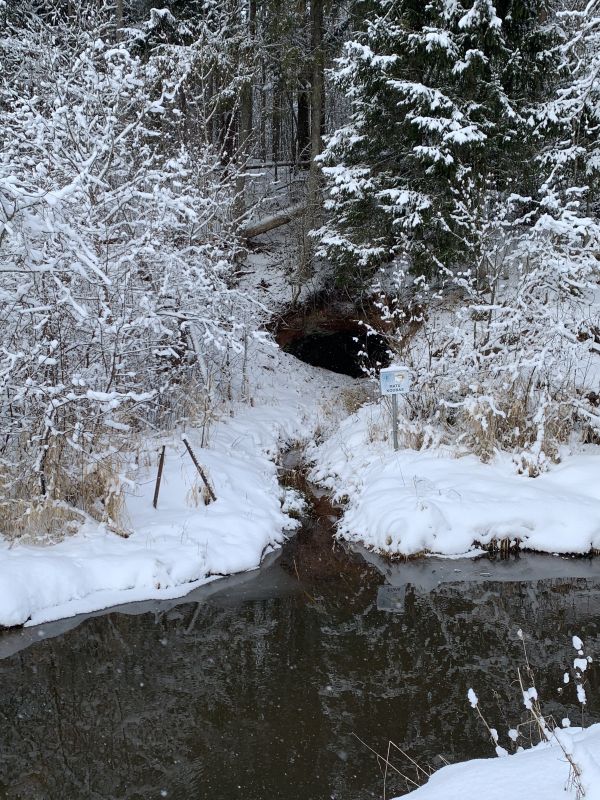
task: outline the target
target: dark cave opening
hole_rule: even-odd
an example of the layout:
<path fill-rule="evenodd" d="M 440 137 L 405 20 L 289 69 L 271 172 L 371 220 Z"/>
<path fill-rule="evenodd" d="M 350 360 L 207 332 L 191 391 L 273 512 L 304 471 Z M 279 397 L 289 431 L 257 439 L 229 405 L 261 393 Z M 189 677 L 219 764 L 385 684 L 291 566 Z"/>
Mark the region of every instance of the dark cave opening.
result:
<path fill-rule="evenodd" d="M 357 330 L 355 324 L 347 330 L 313 330 L 297 336 L 283 345 L 283 349 L 306 363 L 356 378 L 363 377 L 365 373 L 365 368 L 386 366 L 389 362 L 385 338 L 378 334 L 367 335 L 364 329 Z"/>

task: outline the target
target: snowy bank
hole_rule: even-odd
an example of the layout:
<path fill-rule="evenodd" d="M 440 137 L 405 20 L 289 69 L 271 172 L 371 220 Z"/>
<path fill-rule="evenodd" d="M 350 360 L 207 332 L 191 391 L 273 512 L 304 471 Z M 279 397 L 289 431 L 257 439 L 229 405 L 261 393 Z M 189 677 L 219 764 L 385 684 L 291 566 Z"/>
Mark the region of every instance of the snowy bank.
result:
<path fill-rule="evenodd" d="M 390 423 L 382 405 L 376 403 L 364 406 L 344 421 L 336 432 L 320 445 L 310 448 L 309 455 L 314 464 L 309 478 L 332 491 L 334 499 L 346 503 L 338 531 L 345 539 L 362 543 L 378 552 L 391 556 L 429 552 L 444 555 L 464 554 L 477 544 L 486 545 L 495 540 L 519 539 L 523 548 L 553 553 L 588 553 L 592 549 L 600 549 L 600 448 L 590 446 L 575 454 L 566 454 L 561 462 L 536 478 L 518 475 L 510 456 L 499 454 L 492 463 L 485 464 L 472 455 L 458 456 L 448 448 L 393 451 L 389 431 Z"/>
<path fill-rule="evenodd" d="M 94 523 L 87 523 L 75 534 L 53 545 L 24 544 L 0 537 L 0 626 L 32 625 L 137 600 L 176 598 L 219 576 L 257 568 L 265 554 L 283 543 L 287 531 L 297 524 L 287 513 L 291 495 L 279 487 L 274 459 L 283 446 L 312 436 L 318 427 L 326 428 L 343 414 L 342 406 L 333 399 L 355 383 L 350 379 L 313 368 L 267 345 L 258 345 L 252 359 L 252 405 L 236 404 L 232 418 L 226 415 L 212 427 L 208 449 L 199 447 L 199 435 L 191 429 L 185 433 L 214 486 L 217 501 L 206 506 L 202 503 L 198 474 L 179 436 L 167 441 L 165 467 L 157 511 L 152 506 L 159 442 L 151 449 L 152 463 L 138 476 L 136 492 L 127 498 L 126 526 L 132 533 L 125 539 Z"/>
<path fill-rule="evenodd" d="M 504 800 L 510 798 L 528 800 L 563 800 L 576 797 L 576 789 L 570 786 L 569 764 L 560 746 L 555 741 L 551 744 L 543 743 L 508 757 L 472 760 L 462 763 L 445 766 L 431 776 L 426 784 L 410 794 L 410 798 L 416 800 Z M 586 800 L 600 800 L 600 723 L 583 730 L 571 728 L 560 731 L 561 740 L 569 742 L 576 761 L 582 768 L 581 780 Z"/>

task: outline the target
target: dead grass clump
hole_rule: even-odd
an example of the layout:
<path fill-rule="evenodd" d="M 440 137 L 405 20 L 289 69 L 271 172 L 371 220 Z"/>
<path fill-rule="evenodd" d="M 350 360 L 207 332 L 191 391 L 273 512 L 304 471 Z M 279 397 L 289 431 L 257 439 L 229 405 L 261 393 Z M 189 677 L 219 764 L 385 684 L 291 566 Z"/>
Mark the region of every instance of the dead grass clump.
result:
<path fill-rule="evenodd" d="M 413 389 L 407 397 L 407 416 L 399 430 L 406 446 L 416 449 L 423 449 L 441 444 L 460 445 L 467 452 L 475 454 L 484 462 L 492 461 L 498 450 L 513 453 L 517 473 L 535 478 L 552 463 L 560 460 L 560 444 L 569 440 L 577 423 L 577 411 L 558 391 L 551 395 L 546 388 L 518 380 L 507 386 L 492 388 L 472 383 L 467 386 L 454 382 L 451 392 L 439 376 L 424 375 L 416 377 Z"/>
<path fill-rule="evenodd" d="M 186 498 L 187 503 L 191 506 L 197 508 L 201 506 L 207 506 L 212 502 L 207 485 L 202 484 L 196 479 L 187 493 Z"/>
<path fill-rule="evenodd" d="M 360 409 L 369 399 L 370 396 L 367 387 L 361 384 L 362 385 L 346 387 L 342 389 L 339 396 L 342 404 L 345 410 L 349 415 L 354 413 Z"/>
<path fill-rule="evenodd" d="M 0 526 L 6 539 L 31 544 L 54 544 L 77 531 L 85 516 L 80 512 L 63 504 L 43 498 L 34 501 L 17 499 L 0 502 Z"/>
<path fill-rule="evenodd" d="M 124 457 L 104 440 L 102 444 L 109 449 L 94 448 L 95 456 L 88 452 L 74 451 L 66 446 L 63 439 L 51 440 L 45 451 L 39 472 L 29 471 L 24 479 L 11 481 L 8 472 L 0 477 L 0 531 L 10 540 L 55 543 L 76 532 L 84 521 L 92 521 L 105 524 L 109 530 L 121 536 L 127 536 L 124 508 L 123 477 L 127 465 Z"/>
<path fill-rule="evenodd" d="M 171 430 L 184 426 L 190 426 L 199 430 L 201 434 L 201 447 L 208 446 L 212 425 L 222 417 L 233 396 L 231 381 L 229 377 L 230 369 L 224 369 L 221 378 L 216 371 L 209 371 L 206 384 L 194 379 L 183 383 L 173 384 L 167 393 L 163 394 L 152 420 L 153 425 L 160 430 Z"/>
<path fill-rule="evenodd" d="M 500 558 L 505 558 L 520 551 L 521 540 L 518 538 L 505 537 L 501 539 L 494 538 L 486 544 L 475 542 L 476 546 L 494 555 L 500 556 Z"/>

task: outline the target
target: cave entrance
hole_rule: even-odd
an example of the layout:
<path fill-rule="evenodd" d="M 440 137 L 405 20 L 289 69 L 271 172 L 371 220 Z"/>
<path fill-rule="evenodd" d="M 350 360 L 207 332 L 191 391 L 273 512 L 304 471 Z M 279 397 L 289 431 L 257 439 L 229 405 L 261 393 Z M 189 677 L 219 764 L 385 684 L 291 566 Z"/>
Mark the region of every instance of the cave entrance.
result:
<path fill-rule="evenodd" d="M 283 350 L 290 353 L 306 363 L 338 373 L 345 374 L 355 378 L 364 377 L 366 368 L 375 367 L 380 368 L 389 364 L 388 348 L 385 336 L 378 334 L 367 335 L 366 328 L 357 321 L 358 313 L 354 307 L 340 304 L 313 308 L 294 312 L 282 319 L 275 330 L 275 338 Z"/>

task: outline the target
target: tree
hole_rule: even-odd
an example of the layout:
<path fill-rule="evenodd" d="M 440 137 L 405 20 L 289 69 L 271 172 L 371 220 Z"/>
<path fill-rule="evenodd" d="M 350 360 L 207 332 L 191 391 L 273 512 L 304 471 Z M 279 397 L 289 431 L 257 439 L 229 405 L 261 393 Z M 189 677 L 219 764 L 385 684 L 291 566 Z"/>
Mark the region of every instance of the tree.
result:
<path fill-rule="evenodd" d="M 78 6 L 76 18 L 41 15 L 23 6 L 9 15 L 7 31 L 0 44 L 3 65 L 0 176 L 0 496 L 4 516 L 22 520 L 24 508 L 37 506 L 87 513 L 114 524 L 130 455 L 143 431 L 181 414 L 190 394 L 211 404 L 219 400 L 214 385 L 225 384 L 231 355 L 242 350 L 252 303 L 230 287 L 236 241 L 231 222 L 237 176 L 234 169 L 223 169 L 221 143 L 212 144 L 205 135 L 186 139 L 190 129 L 201 131 L 220 103 L 220 94 L 205 87 L 218 44 L 207 29 L 187 46 L 169 44 L 173 35 L 189 36 L 167 10 L 153 10 L 148 21 L 122 29 L 122 39 L 115 48 L 112 10 L 91 3 Z M 182 123 L 181 98 L 197 91 Z"/>
<path fill-rule="evenodd" d="M 330 220 L 319 232 L 323 254 L 334 263 L 339 281 L 367 285 L 375 267 L 400 258 L 413 273 L 443 279 L 464 261 L 473 248 L 472 231 L 465 227 L 462 199 L 469 194 L 471 207 L 484 207 L 490 192 L 506 192 L 515 180 L 527 186 L 531 175 L 523 165 L 530 163 L 535 144 L 528 130 L 526 113 L 533 96 L 543 91 L 552 61 L 550 48 L 555 36 L 553 26 L 540 26 L 546 2 L 505 2 L 501 11 L 489 1 L 415 3 L 409 0 L 394 3 L 378 0 L 374 17 L 357 40 L 348 43 L 335 76 L 336 85 L 347 94 L 352 110 L 350 121 L 331 136 L 322 159 L 328 182 Z M 527 68 L 527 85 L 521 78 Z"/>
<path fill-rule="evenodd" d="M 438 272 L 414 276 L 414 264 L 396 260 L 391 273 L 382 275 L 379 293 L 380 310 L 392 327 L 391 340 L 399 356 L 413 367 L 417 389 L 411 413 L 416 436 L 430 437 L 432 429 L 488 459 L 500 448 L 512 452 L 517 471 L 535 477 L 559 452 L 559 444 L 579 429 L 586 438 L 600 430 L 593 380 L 597 349 L 598 316 L 594 299 L 600 274 L 597 256 L 600 240 L 599 222 L 593 210 L 597 176 L 594 133 L 598 118 L 597 17 L 587 12 L 559 13 L 545 20 L 545 30 L 556 32 L 554 87 L 532 76 L 531 96 L 524 102 L 504 103 L 514 134 L 508 135 L 500 117 L 491 126 L 489 109 L 478 121 L 485 137 L 462 175 L 461 190 L 452 194 L 448 228 L 461 243 L 462 263 L 437 259 Z M 539 33 L 520 16 L 521 51 L 503 63 L 507 89 L 518 98 L 525 94 L 519 74 L 523 58 L 535 55 Z M 406 335 L 407 320 L 419 329 L 412 339 Z M 481 158 L 490 157 L 490 169 L 485 169 Z M 524 155 L 531 159 L 531 167 L 521 165 Z M 516 13 L 508 22 L 515 27 Z"/>

